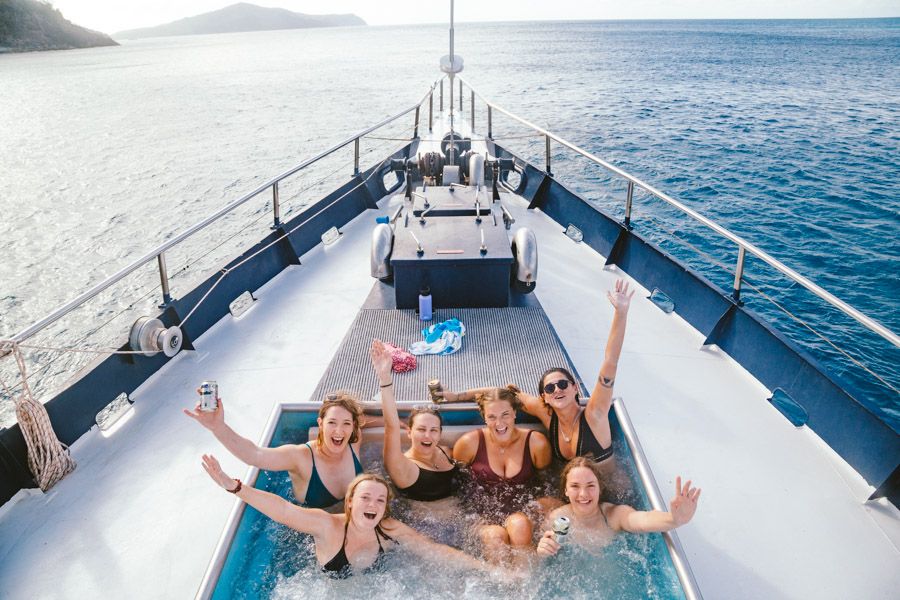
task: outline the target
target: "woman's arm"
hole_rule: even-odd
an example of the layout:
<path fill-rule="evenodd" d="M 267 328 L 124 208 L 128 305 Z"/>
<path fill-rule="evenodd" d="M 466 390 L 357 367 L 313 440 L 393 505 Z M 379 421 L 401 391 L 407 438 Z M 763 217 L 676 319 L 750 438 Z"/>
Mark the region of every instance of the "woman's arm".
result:
<path fill-rule="evenodd" d="M 552 458 L 551 450 L 549 442 L 544 434 L 536 431 L 530 438 L 530 450 L 533 464 L 538 469 L 543 469 L 550 465 Z"/>
<path fill-rule="evenodd" d="M 482 571 L 491 571 L 492 567 L 486 563 L 452 547 L 435 542 L 426 536 L 421 534 L 414 529 L 398 521 L 392 520 L 391 529 L 388 530 L 390 535 L 405 548 L 423 559 L 442 564 L 449 564 L 460 569 L 474 569 Z"/>
<path fill-rule="evenodd" d="M 238 480 L 232 478 L 225 474 L 216 458 L 211 455 L 203 455 L 203 467 L 209 475 L 219 486 L 228 491 L 232 491 L 239 487 L 235 495 L 243 501 L 275 521 L 298 531 L 310 534 L 317 537 L 324 535 L 329 530 L 331 515 L 322 510 L 303 508 L 289 502 L 280 496 L 254 488 L 253 486 L 240 484 Z"/>
<path fill-rule="evenodd" d="M 475 402 L 475 397 L 479 394 L 490 394 L 497 388 L 493 387 L 485 387 L 483 388 L 475 388 L 459 392 L 455 392 L 447 390 L 437 392 L 437 396 L 443 399 L 443 402 L 449 403 L 462 402 Z M 523 410 L 528 413 L 540 419 L 549 416 L 546 407 L 541 399 L 519 390 L 517 394 L 518 399 L 523 403 Z"/>
<path fill-rule="evenodd" d="M 474 460 L 478 449 L 478 430 L 473 430 L 461 436 L 454 445 L 452 453 L 454 460 L 467 464 L 471 464 Z"/>
<path fill-rule="evenodd" d="M 301 449 L 295 445 L 286 445 L 275 448 L 263 448 L 236 433 L 224 420 L 224 403 L 220 397 L 217 409 L 211 412 L 199 411 L 199 401 L 194 411 L 184 409 L 184 413 L 212 432 L 218 441 L 233 455 L 244 463 L 262 469 L 276 471 L 299 471 Z"/>
<path fill-rule="evenodd" d="M 607 342 L 604 360 L 601 366 L 597 381 L 590 397 L 586 410 L 598 417 L 606 417 L 611 405 L 614 381 L 624 340 L 628 310 L 634 291 L 629 292 L 629 284 L 623 280 L 617 280 L 614 292 L 607 292 L 607 296 L 614 309 L 614 313 L 610 331 Z"/>
<path fill-rule="evenodd" d="M 384 439 L 383 454 L 385 465 L 391 478 L 396 486 L 402 489 L 414 484 L 418 476 L 418 467 L 402 453 L 401 442 L 401 424 L 394 396 L 394 387 L 391 374 L 392 360 L 390 353 L 381 341 L 376 339 L 372 343 L 370 350 L 371 361 L 379 383 L 382 403 L 384 426 Z"/>
<path fill-rule="evenodd" d="M 694 515 L 701 492 L 700 488 L 691 488 L 691 480 L 682 488 L 680 475 L 676 480 L 676 496 L 670 501 L 670 512 L 656 511 L 638 511 L 627 505 L 609 505 L 605 513 L 611 527 L 616 530 L 622 530 L 634 533 L 665 532 L 688 523 Z"/>

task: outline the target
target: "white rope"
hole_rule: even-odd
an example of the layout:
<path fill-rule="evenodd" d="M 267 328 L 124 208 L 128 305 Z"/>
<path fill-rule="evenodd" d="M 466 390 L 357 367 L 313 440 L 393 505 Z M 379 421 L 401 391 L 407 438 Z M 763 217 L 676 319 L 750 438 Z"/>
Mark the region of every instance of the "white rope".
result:
<path fill-rule="evenodd" d="M 45 407 L 33 397 L 27 381 L 27 374 L 24 358 L 18 344 L 11 342 L 3 342 L 0 346 L 0 357 L 10 352 L 15 358 L 22 381 L 22 391 L 17 397 L 1 378 L 0 383 L 7 394 L 15 403 L 17 419 L 27 446 L 27 464 L 41 490 L 45 492 L 74 469 L 77 465 L 70 455 L 68 446 L 60 442 L 54 431 Z"/>

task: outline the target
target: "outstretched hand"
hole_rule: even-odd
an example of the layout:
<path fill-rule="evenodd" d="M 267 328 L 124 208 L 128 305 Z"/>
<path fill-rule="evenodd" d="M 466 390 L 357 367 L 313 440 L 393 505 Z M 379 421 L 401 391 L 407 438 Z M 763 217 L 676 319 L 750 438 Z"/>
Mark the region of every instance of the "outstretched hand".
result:
<path fill-rule="evenodd" d="M 391 372 L 393 361 L 390 351 L 385 346 L 383 342 L 374 338 L 370 350 L 370 355 L 373 367 L 380 382 L 384 383 L 391 379 Z"/>
<path fill-rule="evenodd" d="M 635 292 L 634 290 L 629 291 L 629 284 L 625 281 L 621 279 L 616 281 L 614 291 L 607 291 L 607 297 L 617 313 L 627 313 L 630 306 L 631 299 Z"/>
<path fill-rule="evenodd" d="M 202 457 L 203 462 L 202 464 L 204 469 L 215 482 L 221 487 L 226 490 L 230 490 L 235 489 L 235 480 L 224 473 L 217 459 L 211 455 L 204 454 Z"/>
<path fill-rule="evenodd" d="M 190 417 L 207 429 L 214 432 L 218 428 L 224 425 L 224 407 L 221 396 L 218 401 L 218 407 L 213 411 L 200 411 L 200 401 L 197 402 L 193 412 L 187 409 L 183 409 L 184 414 Z"/>
<path fill-rule="evenodd" d="M 701 488 L 691 488 L 691 483 L 690 479 L 682 488 L 681 476 L 676 477 L 676 495 L 670 502 L 670 513 L 677 527 L 686 524 L 691 520 L 695 513 L 701 492 Z"/>

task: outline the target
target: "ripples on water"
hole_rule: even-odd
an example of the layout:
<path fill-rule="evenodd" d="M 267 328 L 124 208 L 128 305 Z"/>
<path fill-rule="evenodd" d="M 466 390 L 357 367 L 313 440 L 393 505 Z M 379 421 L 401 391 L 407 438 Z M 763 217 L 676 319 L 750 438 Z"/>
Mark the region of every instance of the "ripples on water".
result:
<path fill-rule="evenodd" d="M 466 77 L 487 97 L 624 168 L 726 226 L 896 332 L 900 329 L 898 263 L 900 151 L 900 19 L 849 21 L 525 23 L 459 25 L 456 46 L 466 60 Z M 0 56 L 0 165 L 0 246 L 0 334 L 17 331 L 203 217 L 309 156 L 417 100 L 437 74 L 437 58 L 446 52 L 446 26 L 432 26 L 268 32 L 143 40 L 112 48 Z M 88 336 L 92 347 L 119 347 L 135 317 L 152 312 L 159 298 L 156 268 L 152 264 L 33 340 L 37 345 L 60 346 Z M 896 388 L 900 382 L 900 352 L 751 259 L 746 270 L 750 282 L 847 349 Z M 271 208 L 265 195 L 167 257 L 175 296 L 186 291 L 225 259 L 266 233 Z M 710 240 L 706 230 L 637 195 L 634 227 L 728 290 L 735 248 Z M 748 287 L 743 299 L 810 350 L 896 428 L 900 428 L 897 392 L 878 384 Z M 552 161 L 558 178 L 615 215 L 622 216 L 624 186 L 557 148 Z M 282 189 L 284 211 L 295 211 L 352 172 L 351 149 Z M 39 393 L 52 393 L 50 373 L 69 373 L 93 358 L 32 350 L 29 363 Z M 519 137 L 528 132 L 495 115 L 494 133 L 499 142 L 543 165 L 543 141 Z M 374 164 L 391 142 L 372 140 L 362 165 Z M 380 133 L 384 137 L 409 137 L 411 122 Z M 8 402 L 0 408 L 0 424 L 13 420 Z M 487 118 L 479 108 L 475 128 Z M 9 364 L 1 371 L 10 382 Z"/>

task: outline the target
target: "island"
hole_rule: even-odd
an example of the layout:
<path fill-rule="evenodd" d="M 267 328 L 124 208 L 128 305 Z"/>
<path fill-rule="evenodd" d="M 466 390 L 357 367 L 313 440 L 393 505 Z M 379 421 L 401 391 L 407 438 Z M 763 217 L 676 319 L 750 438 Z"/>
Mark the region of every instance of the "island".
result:
<path fill-rule="evenodd" d="M 133 39 L 153 37 L 224 33 L 327 27 L 350 26 L 366 26 L 365 21 L 356 15 L 350 14 L 313 15 L 293 12 L 282 8 L 266 8 L 247 3 L 239 3 L 218 10 L 153 27 L 128 30 L 114 33 L 113 37 L 119 39 Z"/>
<path fill-rule="evenodd" d="M 119 45 L 106 34 L 80 27 L 65 19 L 62 14 L 49 3 L 32 0 L 0 0 L 0 52 L 20 52 L 82 48 L 101 46 L 114 46 Z"/>

